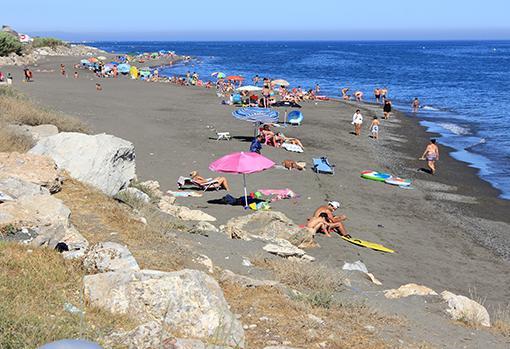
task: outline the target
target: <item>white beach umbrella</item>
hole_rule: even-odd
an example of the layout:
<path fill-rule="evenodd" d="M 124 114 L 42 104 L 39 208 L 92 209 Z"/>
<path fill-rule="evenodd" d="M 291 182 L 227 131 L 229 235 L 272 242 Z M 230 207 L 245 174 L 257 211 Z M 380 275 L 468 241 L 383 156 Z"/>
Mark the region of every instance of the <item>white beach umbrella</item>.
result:
<path fill-rule="evenodd" d="M 262 91 L 262 88 L 260 87 L 249 85 L 245 86 L 244 86 L 237 88 L 237 91 L 242 91 L 255 92 Z"/>
<path fill-rule="evenodd" d="M 287 81 L 282 79 L 277 79 L 270 82 L 272 83 L 270 84 L 280 86 L 284 86 L 286 87 L 290 85 L 291 84 Z"/>

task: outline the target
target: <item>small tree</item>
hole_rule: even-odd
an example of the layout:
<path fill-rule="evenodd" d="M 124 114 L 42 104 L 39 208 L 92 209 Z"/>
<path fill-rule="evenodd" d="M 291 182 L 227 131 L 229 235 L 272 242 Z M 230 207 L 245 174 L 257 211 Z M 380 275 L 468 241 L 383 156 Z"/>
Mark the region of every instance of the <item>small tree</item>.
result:
<path fill-rule="evenodd" d="M 23 46 L 19 39 L 11 34 L 6 32 L 0 32 L 0 56 L 6 56 L 13 52 L 17 54 L 21 54 Z"/>

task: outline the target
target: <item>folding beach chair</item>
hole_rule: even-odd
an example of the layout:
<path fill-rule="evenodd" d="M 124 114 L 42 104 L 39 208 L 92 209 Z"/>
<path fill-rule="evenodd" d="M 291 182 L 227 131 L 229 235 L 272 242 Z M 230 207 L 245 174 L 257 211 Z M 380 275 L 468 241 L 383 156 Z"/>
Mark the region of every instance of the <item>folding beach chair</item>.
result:
<path fill-rule="evenodd" d="M 217 132 L 217 139 L 218 141 L 223 139 L 228 140 L 232 139 L 231 138 L 230 132 Z"/>
<path fill-rule="evenodd" d="M 208 178 L 206 183 L 200 183 L 196 181 L 189 177 L 184 177 L 182 176 L 178 178 L 177 184 L 178 188 L 182 190 L 191 187 L 193 187 L 201 189 L 204 191 L 206 191 L 210 189 L 214 189 L 218 191 L 221 189 L 218 185 L 217 187 L 218 182 L 211 178 Z"/>
<path fill-rule="evenodd" d="M 301 111 L 295 111 L 297 110 L 290 112 L 287 117 L 287 122 L 292 125 L 296 126 L 300 126 L 304 119 L 304 117 Z"/>
<path fill-rule="evenodd" d="M 334 170 L 335 165 L 331 165 L 328 160 L 327 157 L 323 157 L 319 158 L 313 158 L 313 170 L 317 173 L 330 174 L 334 175 L 335 171 Z"/>

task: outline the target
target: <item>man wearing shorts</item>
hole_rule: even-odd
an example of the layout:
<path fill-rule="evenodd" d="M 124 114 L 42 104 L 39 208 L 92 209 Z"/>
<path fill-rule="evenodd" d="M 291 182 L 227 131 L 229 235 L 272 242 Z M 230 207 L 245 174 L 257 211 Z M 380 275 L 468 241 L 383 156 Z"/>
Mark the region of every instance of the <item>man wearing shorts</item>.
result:
<path fill-rule="evenodd" d="M 430 170 L 430 172 L 433 176 L 435 174 L 436 170 L 435 162 L 439 160 L 439 150 L 436 144 L 436 139 L 431 139 L 429 144 L 427 146 L 420 160 L 427 160 L 427 164 Z"/>

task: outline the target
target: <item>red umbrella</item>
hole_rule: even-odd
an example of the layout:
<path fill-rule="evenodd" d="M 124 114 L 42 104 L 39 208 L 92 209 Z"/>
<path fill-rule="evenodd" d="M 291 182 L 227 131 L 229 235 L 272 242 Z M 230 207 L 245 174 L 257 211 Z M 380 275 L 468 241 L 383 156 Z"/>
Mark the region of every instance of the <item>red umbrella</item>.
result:
<path fill-rule="evenodd" d="M 246 183 L 246 174 L 254 173 L 263 171 L 272 167 L 276 164 L 273 161 L 257 153 L 251 152 L 237 152 L 222 157 L 211 163 L 209 169 L 215 172 L 243 174 L 245 203 L 248 207 Z"/>
<path fill-rule="evenodd" d="M 227 76 L 227 78 L 226 79 L 230 81 L 244 81 L 245 79 L 244 77 L 240 76 Z"/>

